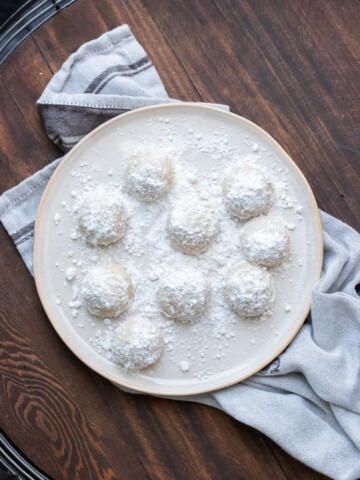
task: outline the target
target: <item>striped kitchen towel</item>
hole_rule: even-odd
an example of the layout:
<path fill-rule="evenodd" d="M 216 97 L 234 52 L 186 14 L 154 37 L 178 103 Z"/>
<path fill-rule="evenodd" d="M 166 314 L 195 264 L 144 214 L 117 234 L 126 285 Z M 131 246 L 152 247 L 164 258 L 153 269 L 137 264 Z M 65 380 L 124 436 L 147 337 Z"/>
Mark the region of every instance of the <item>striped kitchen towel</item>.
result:
<path fill-rule="evenodd" d="M 144 50 L 134 37 L 128 25 L 123 25 L 81 46 L 75 53 L 70 56 L 51 80 L 37 103 L 43 118 L 46 131 L 50 138 L 63 152 L 67 152 L 87 134 L 104 122 L 118 115 L 137 108 L 166 103 L 179 103 L 179 100 L 169 98 L 157 71 Z M 50 177 L 61 160 L 58 159 L 40 171 L 0 197 L 0 220 L 9 233 L 28 268 L 33 274 L 33 247 L 34 225 L 37 209 L 43 192 Z M 211 105 L 228 111 L 227 105 Z"/>
<path fill-rule="evenodd" d="M 100 124 L 122 113 L 138 108 L 158 104 L 180 102 L 169 98 L 154 66 L 141 46 L 137 41 L 127 25 L 123 25 L 82 46 L 73 54 L 67 60 L 53 77 L 37 103 L 43 117 L 46 130 L 51 140 L 65 152 L 69 150 L 82 138 Z"/>

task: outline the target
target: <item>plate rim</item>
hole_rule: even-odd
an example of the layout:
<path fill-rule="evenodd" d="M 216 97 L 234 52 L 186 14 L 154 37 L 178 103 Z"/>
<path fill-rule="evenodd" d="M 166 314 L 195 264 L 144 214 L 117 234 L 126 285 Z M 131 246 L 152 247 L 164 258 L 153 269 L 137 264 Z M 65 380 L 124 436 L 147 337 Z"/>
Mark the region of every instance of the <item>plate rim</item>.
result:
<path fill-rule="evenodd" d="M 85 354 L 73 347 L 72 343 L 60 331 L 56 322 L 49 313 L 51 309 L 42 290 L 41 275 L 39 263 L 40 253 L 40 225 L 45 204 L 55 182 L 63 169 L 65 164 L 71 161 L 71 157 L 74 153 L 79 148 L 93 136 L 121 118 L 137 115 L 154 110 L 196 109 L 208 111 L 225 116 L 230 116 L 237 120 L 249 125 L 256 130 L 271 144 L 281 151 L 285 158 L 294 168 L 302 179 L 308 193 L 312 212 L 316 221 L 315 225 L 318 243 L 318 261 L 314 268 L 314 278 L 318 281 L 321 276 L 323 260 L 323 233 L 319 209 L 313 192 L 306 178 L 298 166 L 281 145 L 267 132 L 257 124 L 235 113 L 210 106 L 187 102 L 175 104 L 159 104 L 140 108 L 118 115 L 100 125 L 90 132 L 73 147 L 64 157 L 53 173 L 42 195 L 36 216 L 34 231 L 34 276 L 37 292 L 48 319 L 58 335 L 75 356 L 81 360 L 86 366 L 118 386 L 137 392 L 159 396 L 187 397 L 220 390 L 241 382 L 259 372 L 267 365 L 271 364 L 291 343 L 303 325 L 311 308 L 311 301 L 306 307 L 303 315 L 299 320 L 291 333 L 271 357 L 249 372 L 241 375 L 236 379 L 227 380 L 215 387 L 200 387 L 190 392 L 182 392 L 172 391 L 170 386 L 164 391 L 159 392 L 155 385 L 154 388 L 135 386 L 125 380 L 120 381 L 107 371 L 96 365 L 96 361 L 92 362 Z"/>

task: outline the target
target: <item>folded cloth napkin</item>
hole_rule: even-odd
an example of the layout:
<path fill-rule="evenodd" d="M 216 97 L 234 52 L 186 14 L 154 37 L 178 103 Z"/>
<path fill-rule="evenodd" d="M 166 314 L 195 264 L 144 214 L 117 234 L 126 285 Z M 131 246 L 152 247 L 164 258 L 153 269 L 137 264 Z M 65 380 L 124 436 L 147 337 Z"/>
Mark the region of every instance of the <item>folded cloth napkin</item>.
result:
<path fill-rule="evenodd" d="M 335 479 L 354 480 L 360 477 L 360 299 L 355 290 L 360 281 L 360 235 L 348 226 L 327 214 L 321 213 L 325 247 L 322 279 L 313 289 L 311 314 L 291 345 L 274 361 L 258 374 L 239 384 L 213 393 L 186 398 L 221 409 L 238 420 L 262 431 L 295 457 L 315 469 Z M 72 147 L 88 132 L 106 120 L 125 111 L 148 105 L 177 101 L 169 98 L 155 69 L 127 26 L 122 26 L 83 46 L 65 62 L 60 70 L 53 78 L 38 102 L 48 134 L 57 145 L 65 151 Z M 40 199 L 48 180 L 61 159 L 60 158 L 0 197 L 0 219 L 12 238 L 27 266 L 32 272 L 33 238 L 34 221 Z"/>

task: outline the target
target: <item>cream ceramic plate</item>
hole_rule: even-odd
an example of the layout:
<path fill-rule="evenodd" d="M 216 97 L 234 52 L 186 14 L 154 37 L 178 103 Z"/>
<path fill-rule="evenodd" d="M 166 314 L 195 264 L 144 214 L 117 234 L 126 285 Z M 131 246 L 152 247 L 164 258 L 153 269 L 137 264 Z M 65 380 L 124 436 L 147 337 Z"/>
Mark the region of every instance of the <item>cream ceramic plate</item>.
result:
<path fill-rule="evenodd" d="M 69 153 L 55 172 L 43 196 L 36 222 L 35 237 L 35 278 L 41 300 L 51 322 L 62 339 L 75 354 L 92 369 L 119 385 L 139 391 L 160 395 L 191 395 L 222 388 L 240 381 L 260 370 L 275 358 L 289 343 L 299 330 L 309 310 L 312 286 L 319 279 L 322 263 L 322 235 L 317 205 L 307 182 L 297 167 L 285 152 L 267 133 L 251 122 L 236 115 L 205 106 L 179 104 L 149 107 L 128 113 L 109 121 L 92 132 Z M 172 336 L 157 364 L 139 374 L 128 374 L 106 358 L 106 351 L 98 352 L 94 345 L 108 328 L 102 321 L 94 318 L 82 307 L 72 316 L 73 309 L 68 306 L 76 292 L 87 265 L 96 262 L 95 253 L 79 238 L 74 242 L 75 217 L 71 214 L 76 193 L 92 182 L 122 184 L 123 168 L 129 155 L 138 145 L 150 142 L 168 147 L 182 166 L 182 172 L 196 168 L 200 175 L 222 174 L 227 161 L 235 154 L 254 154 L 258 165 L 263 166 L 277 184 L 277 204 L 268 214 L 282 217 L 290 228 L 292 247 L 291 259 L 285 267 L 273 273 L 277 295 L 272 316 L 261 320 L 237 320 L 233 318 L 208 321 L 205 317 L 199 326 L 176 326 L 171 330 Z M 120 242 L 109 248 L 113 255 L 126 266 L 129 255 Z M 132 267 L 145 272 L 151 252 L 146 252 L 132 260 Z M 78 272 L 75 282 L 68 282 L 65 278 L 66 269 L 73 266 Z M 137 233 L 146 237 L 152 226 L 145 223 Z M 180 361 L 189 362 L 189 371 L 185 372 L 179 368 Z M 123 320 L 121 316 L 113 325 Z M 229 266 L 234 262 L 230 257 Z"/>

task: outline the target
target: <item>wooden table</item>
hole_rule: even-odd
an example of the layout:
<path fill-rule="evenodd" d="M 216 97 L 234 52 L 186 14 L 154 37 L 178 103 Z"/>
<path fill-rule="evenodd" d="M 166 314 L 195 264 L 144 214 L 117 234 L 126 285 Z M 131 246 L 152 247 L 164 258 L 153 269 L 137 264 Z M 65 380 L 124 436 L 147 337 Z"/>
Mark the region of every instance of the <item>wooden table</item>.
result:
<path fill-rule="evenodd" d="M 0 191 L 10 188 L 60 155 L 45 134 L 34 102 L 67 57 L 83 43 L 123 23 L 128 23 L 156 66 L 170 96 L 186 100 L 224 103 L 267 130 L 288 152 L 308 178 L 321 208 L 360 229 L 359 207 L 360 95 L 359 49 L 360 39 L 360 2 L 355 0 L 139 0 L 113 1 L 79 0 L 40 28 L 15 50 L 0 68 L 0 163 Z M 0 229 L 1 244 L 0 255 L 0 366 L 1 376 L 0 427 L 32 461 L 52 477 L 59 479 L 176 479 L 317 480 L 326 478 L 299 463 L 263 435 L 218 411 L 205 406 L 123 393 L 83 365 L 62 343 L 48 321 L 39 301 L 33 280 L 4 230 Z"/>

